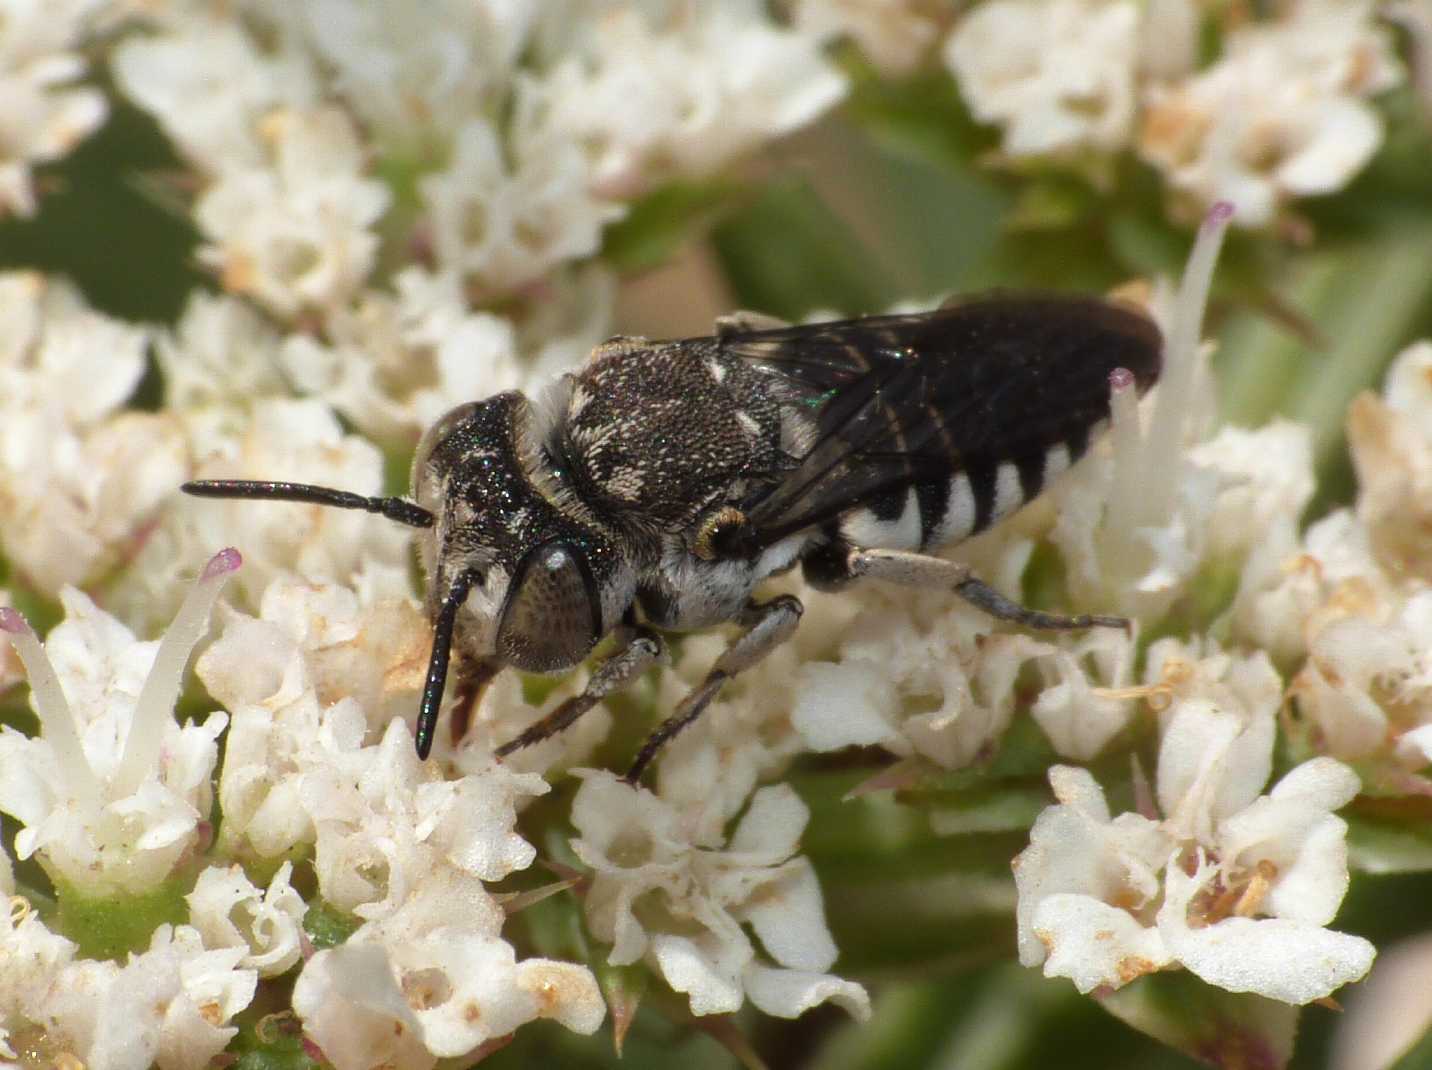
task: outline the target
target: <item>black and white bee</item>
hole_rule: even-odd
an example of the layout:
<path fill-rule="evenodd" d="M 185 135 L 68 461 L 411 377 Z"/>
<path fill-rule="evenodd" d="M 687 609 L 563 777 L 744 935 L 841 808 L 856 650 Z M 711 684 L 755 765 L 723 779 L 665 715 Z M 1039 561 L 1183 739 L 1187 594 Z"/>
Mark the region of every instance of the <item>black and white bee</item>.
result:
<path fill-rule="evenodd" d="M 728 679 L 755 664 L 794 632 L 803 610 L 796 597 L 753 598 L 760 581 L 799 564 L 812 586 L 834 590 L 862 577 L 948 590 L 996 617 L 1038 630 L 1128 625 L 1121 617 L 1054 615 L 1027 609 L 978 580 L 966 566 L 926 554 L 980 532 L 1017 509 L 1081 456 L 1109 418 L 1111 377 L 1147 389 L 1161 370 L 1158 327 L 1136 310 L 1093 298 L 999 295 L 950 303 L 935 311 L 791 327 L 750 312 L 721 318 L 713 336 L 670 341 L 618 336 L 597 347 L 579 370 L 560 377 L 534 398 L 510 391 L 453 409 L 425 434 L 413 459 L 412 499 L 363 496 L 305 484 L 232 480 L 190 481 L 182 489 L 200 496 L 275 499 L 367 510 L 425 531 L 419 543 L 434 641 L 417 723 L 417 754 L 428 756 L 452 656 L 456 654 L 457 723 L 463 726 L 485 684 L 505 666 L 536 673 L 562 673 L 583 662 L 603 637 L 615 634 L 616 650 L 594 670 L 585 689 L 496 751 L 500 757 L 553 735 L 665 657 L 661 634 L 735 622 L 744 630 L 639 751 L 626 777 L 635 782 L 663 744 L 698 717 Z"/>

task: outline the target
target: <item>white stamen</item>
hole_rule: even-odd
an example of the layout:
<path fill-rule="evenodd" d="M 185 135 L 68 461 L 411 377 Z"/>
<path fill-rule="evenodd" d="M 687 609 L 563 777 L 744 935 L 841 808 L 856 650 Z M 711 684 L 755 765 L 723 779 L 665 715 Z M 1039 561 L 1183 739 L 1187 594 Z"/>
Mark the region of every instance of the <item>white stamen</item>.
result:
<path fill-rule="evenodd" d="M 153 664 L 138 697 L 122 757 L 112 784 L 113 797 L 119 798 L 135 793 L 147 773 L 157 767 L 165 723 L 172 718 L 181 687 L 183 672 L 194 647 L 207 631 L 210 612 L 224 585 L 242 563 L 239 551 L 231 548 L 220 551 L 208 562 L 163 637 Z"/>
<path fill-rule="evenodd" d="M 1172 314 L 1164 351 L 1164 367 L 1155 405 L 1149 438 L 1142 452 L 1142 475 L 1139 484 L 1147 489 L 1162 488 L 1162 494 L 1154 494 L 1144 515 L 1164 515 L 1175 481 L 1167 479 L 1185 445 L 1185 435 L 1198 366 L 1199 341 L 1212 275 L 1227 227 L 1234 214 L 1234 205 L 1222 200 L 1212 206 L 1201 225 L 1182 278 Z"/>
<path fill-rule="evenodd" d="M 26 669 L 32 691 L 34 707 L 41 723 L 42 736 L 51 744 L 64 772 L 70 796 L 91 813 L 99 808 L 100 784 L 84 753 L 70 707 L 44 648 L 22 615 L 14 608 L 4 607 L 0 609 L 0 629 L 7 633 Z"/>
<path fill-rule="evenodd" d="M 1113 474 L 1108 512 L 1115 520 L 1111 525 L 1111 533 L 1129 534 L 1132 529 L 1131 521 L 1140 508 L 1140 503 L 1146 492 L 1141 483 L 1143 443 L 1138 408 L 1138 396 L 1133 375 L 1128 369 L 1118 368 L 1109 374 L 1110 398 L 1110 436 L 1113 448 Z"/>

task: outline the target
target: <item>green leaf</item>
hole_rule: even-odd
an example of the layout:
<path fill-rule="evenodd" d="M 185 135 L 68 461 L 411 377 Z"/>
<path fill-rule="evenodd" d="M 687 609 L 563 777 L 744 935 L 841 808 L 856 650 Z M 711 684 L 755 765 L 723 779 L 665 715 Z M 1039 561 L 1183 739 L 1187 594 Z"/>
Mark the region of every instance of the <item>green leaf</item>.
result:
<path fill-rule="evenodd" d="M 31 219 L 9 218 L 0 223 L 0 268 L 33 267 L 71 276 L 94 306 L 104 312 L 129 319 L 171 321 L 178 317 L 192 288 L 205 284 L 208 278 L 194 267 L 194 253 L 200 237 L 184 212 L 164 204 L 150 191 L 161 185 L 142 176 L 173 172 L 181 165 L 155 122 L 145 113 L 111 97 L 113 110 L 104 125 L 65 159 L 41 170 L 36 182 L 52 191 L 41 197 L 39 213 Z"/>
<path fill-rule="evenodd" d="M 982 127 L 969 115 L 954 83 L 944 70 L 932 68 L 900 82 L 882 78 L 857 61 L 849 66 L 853 86 L 844 111 L 887 151 L 909 159 L 919 159 L 953 171 L 967 171 L 979 155 L 997 145 L 998 136 L 993 127 Z"/>
<path fill-rule="evenodd" d="M 1073 225 L 1089 213 L 1095 202 L 1091 189 L 1085 184 L 1065 175 L 1049 175 L 1027 182 L 1019 191 L 1005 222 L 1010 230 L 1044 231 L 1062 229 Z"/>
<path fill-rule="evenodd" d="M 1252 1066 L 1270 1070 L 1287 1065 L 1292 1053 L 1300 1009 L 1255 995 L 1232 993 L 1212 987 L 1186 971 L 1168 971 L 1146 976 L 1101 999 L 1104 1008 L 1127 1024 L 1208 1065 L 1238 1070 Z"/>
<path fill-rule="evenodd" d="M 1349 863 L 1354 869 L 1373 874 L 1394 874 L 1432 871 L 1432 831 L 1425 820 L 1399 820 L 1390 815 L 1373 815 L 1350 809 L 1342 814 L 1348 825 Z"/>
<path fill-rule="evenodd" d="M 701 182 L 675 182 L 650 193 L 630 206 L 625 218 L 606 228 L 602 256 L 621 272 L 637 272 L 653 268 L 669 260 L 684 243 L 705 228 L 735 200 L 744 187 L 732 181 L 719 179 Z"/>
<path fill-rule="evenodd" d="M 831 208 L 807 181 L 798 180 L 773 183 L 757 199 L 716 227 L 711 238 L 740 307 L 763 311 L 788 320 L 799 320 L 820 308 L 855 315 L 882 310 L 904 295 L 890 285 L 877 256 Z"/>
<path fill-rule="evenodd" d="M 958 792 L 945 793 L 942 797 L 931 797 L 924 802 L 935 834 L 947 836 L 974 833 L 1025 831 L 1029 829 L 1040 812 L 1051 803 L 1049 790 L 1042 781 L 1033 783 L 992 783 Z"/>

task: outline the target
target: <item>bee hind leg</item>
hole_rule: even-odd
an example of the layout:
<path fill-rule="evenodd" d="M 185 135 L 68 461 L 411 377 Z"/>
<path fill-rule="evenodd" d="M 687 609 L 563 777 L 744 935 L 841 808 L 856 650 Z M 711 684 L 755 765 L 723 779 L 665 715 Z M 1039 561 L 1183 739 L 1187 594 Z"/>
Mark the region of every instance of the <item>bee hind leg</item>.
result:
<path fill-rule="evenodd" d="M 993 617 L 1036 630 L 1067 630 L 1094 627 L 1112 627 L 1130 630 L 1130 621 L 1123 617 L 1090 614 L 1072 615 L 1053 614 L 1028 608 L 1009 598 L 974 576 L 967 565 L 921 554 L 895 550 L 854 548 L 848 552 L 845 569 L 851 578 L 867 577 L 919 588 L 945 587 Z"/>
<path fill-rule="evenodd" d="M 497 748 L 493 753 L 499 758 L 547 739 L 568 727 L 608 695 L 627 686 L 666 657 L 665 644 L 656 633 L 644 628 L 630 628 L 626 644 L 598 666 L 580 694 L 570 697 L 515 738 Z"/>
<path fill-rule="evenodd" d="M 698 718 L 714 698 L 726 681 L 756 664 L 792 635 L 803 613 L 803 604 L 795 596 L 783 595 L 764 603 L 749 602 L 738 618 L 738 623 L 747 629 L 719 657 L 701 684 L 689 692 L 671 715 L 650 734 L 623 779 L 635 785 L 663 745 Z"/>

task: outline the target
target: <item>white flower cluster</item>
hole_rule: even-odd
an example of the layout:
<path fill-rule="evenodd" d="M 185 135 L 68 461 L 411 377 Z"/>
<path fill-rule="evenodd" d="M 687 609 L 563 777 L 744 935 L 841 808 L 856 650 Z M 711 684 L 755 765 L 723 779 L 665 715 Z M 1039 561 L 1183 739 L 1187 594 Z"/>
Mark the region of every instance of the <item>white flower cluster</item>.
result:
<path fill-rule="evenodd" d="M 536 851 L 514 831 L 518 809 L 548 783 L 529 768 L 567 767 L 602 737 L 611 718 L 597 710 L 575 732 L 499 767 L 490 747 L 536 715 L 515 676 L 494 685 L 463 747 L 438 746 L 448 766 L 415 761 L 409 725 L 426 668 L 431 632 L 413 596 L 409 533 L 379 518 L 331 509 L 195 501 L 174 495 L 184 478 L 284 478 L 379 494 L 387 483 L 385 453 L 409 453 L 421 432 L 454 405 L 566 369 L 608 334 L 615 282 L 591 257 L 629 200 L 673 178 L 697 178 L 822 114 L 846 87 L 814 35 L 785 28 L 756 0 L 716 6 L 583 0 L 527 8 L 488 0 L 420 8 L 369 1 L 0 2 L 0 77 L 9 115 L 0 166 L 0 211 L 34 209 L 29 166 L 59 156 L 108 114 L 103 92 L 69 86 L 85 72 L 78 46 L 98 32 L 118 91 L 154 116 L 190 168 L 191 214 L 221 294 L 196 293 L 172 329 L 126 327 L 92 311 L 67 284 L 29 272 L 0 276 L 0 500 L 9 518 L 0 538 L 16 586 L 58 600 L 66 615 L 42 646 L 15 610 L 0 609 L 2 685 L 28 674 L 40 735 L 0 731 L 0 806 L 18 819 L 17 853 L 40 862 L 62 900 L 92 902 L 187 892 L 187 924 L 163 928 L 125 964 L 94 961 L 18 907 L 0 950 L 0 1059 L 37 1051 L 99 1067 L 199 1067 L 223 1049 L 261 980 L 301 967 L 293 999 L 307 1036 L 335 1066 L 432 1066 L 440 1058 L 471 1058 L 538 1016 L 590 1033 L 606 1010 L 587 966 L 519 955 L 503 936 L 504 910 L 486 886 L 532 864 Z M 823 974 L 835 954 L 816 910 L 809 948 L 769 942 L 762 962 L 732 919 L 760 909 L 727 883 L 703 892 L 722 904 L 722 939 L 745 941 L 736 993 L 789 1014 L 830 997 L 863 1011 L 864 991 Z M 233 575 L 236 605 L 196 670 L 222 711 L 181 727 L 172 717 L 182 671 L 223 581 Z M 793 856 L 802 820 L 785 829 L 790 846 L 746 859 L 754 890 L 787 894 L 796 913 L 819 903 L 812 870 Z M 362 921 L 344 945 L 314 953 L 299 929 L 308 906 L 295 888 L 295 867 L 310 864 L 325 903 Z M 128 411 L 153 356 L 164 383 L 160 412 Z M 548 697 L 553 704 L 581 685 L 580 673 Z M 103 582 L 101 605 L 75 588 Z"/>
<path fill-rule="evenodd" d="M 1194 67 L 1203 6 L 1192 0 L 989 0 L 972 8 L 946 40 L 943 54 L 976 118 L 1003 128 L 1002 152 L 1011 159 L 1058 158 L 1078 162 L 1131 147 L 1162 173 L 1179 213 L 1194 218 L 1218 200 L 1237 203 L 1240 226 L 1268 225 L 1287 200 L 1339 190 L 1366 164 L 1382 140 L 1382 121 L 1367 100 L 1402 81 L 1388 29 L 1376 25 L 1372 0 L 1298 0 L 1277 6 L 1276 18 L 1224 26 L 1221 55 L 1201 70 Z"/>
<path fill-rule="evenodd" d="M 75 85 L 88 71 L 83 49 L 94 17 L 108 3 L 104 0 L 6 0 L 0 4 L 0 99 L 6 103 L 0 122 L 0 219 L 12 212 L 26 217 L 36 211 L 38 199 L 32 176 L 33 167 L 64 156 L 104 121 L 110 108 L 101 90 Z"/>
<path fill-rule="evenodd" d="M 153 16 L 154 33 L 127 41 L 116 51 L 115 70 L 121 89 L 156 116 L 209 182 L 195 206 L 195 218 L 209 242 L 205 254 L 230 291 L 249 295 L 285 317 L 304 309 L 328 316 L 357 296 L 374 266 L 381 236 L 375 225 L 394 206 L 391 188 L 373 178 L 356 119 L 363 121 L 391 167 L 408 170 L 435 266 L 486 292 L 511 293 L 596 250 L 604 224 L 622 215 L 622 201 L 666 177 L 703 173 L 768 139 L 809 122 L 843 95 L 844 83 L 810 38 L 776 27 L 754 0 L 718 5 L 555 4 L 523 13 L 501 3 L 442 4 L 440 10 L 396 7 L 373 0 L 291 6 L 248 0 L 222 16 L 202 5 L 173 4 Z"/>
<path fill-rule="evenodd" d="M 698 806 L 685 814 L 655 795 L 629 785 L 607 772 L 587 772 L 572 807 L 572 821 L 580 834 L 571 847 L 594 874 L 584 905 L 593 934 L 612 945 L 609 962 L 622 966 L 646 957 L 674 990 L 688 995 L 693 1014 L 734 1013 L 747 999 L 767 1014 L 792 1018 L 821 1003 L 833 1000 L 861 1019 L 869 1016 L 869 1000 L 862 986 L 826 974 L 838 953 L 825 923 L 820 889 L 811 863 L 795 854 L 810 812 L 791 788 L 782 784 L 758 789 L 725 845 L 702 837 L 711 822 Z M 760 961 L 744 926 L 749 925 L 776 966 Z"/>
<path fill-rule="evenodd" d="M 1346 824 L 1332 813 L 1357 795 L 1360 780 L 1350 768 L 1329 757 L 1314 758 L 1290 771 L 1266 794 L 1260 794 L 1270 774 L 1282 684 L 1265 655 L 1238 658 L 1212 649 L 1204 656 L 1166 639 L 1149 650 L 1151 689 L 1167 703 L 1162 713 L 1154 812 L 1111 815 L 1101 787 L 1084 769 L 1058 766 L 1049 773 L 1058 803 L 1042 813 L 1031 831 L 1031 845 L 1015 860 L 1021 962 L 1073 980 L 1080 990 L 1116 989 L 1145 974 L 1180 964 L 1214 986 L 1296 1004 L 1319 999 L 1369 971 L 1375 950 L 1365 939 L 1327 930 L 1348 887 Z"/>
<path fill-rule="evenodd" d="M 413 6 L 371 0 L 0 3 L 0 89 L 16 118 L 0 159 L 0 211 L 33 209 L 29 165 L 54 158 L 104 118 L 104 96 L 74 87 L 85 30 L 105 27 L 117 89 L 154 116 L 192 169 L 192 215 L 222 294 L 196 294 L 171 330 L 122 325 L 93 312 L 67 284 L 28 272 L 0 275 L 0 542 L 15 590 L 57 599 L 65 615 L 42 644 L 16 609 L 0 605 L 0 687 L 28 675 L 39 735 L 0 728 L 0 809 L 17 819 L 16 855 L 41 865 L 62 906 L 172 897 L 185 922 L 161 926 L 123 962 L 90 958 L 37 915 L 8 855 L 0 863 L 0 1061 L 23 1051 L 115 1070 L 202 1067 L 225 1048 L 264 980 L 297 971 L 292 1003 L 309 1044 L 340 1070 L 476 1060 L 538 1017 L 593 1033 L 608 1010 L 590 964 L 530 955 L 506 922 L 523 904 L 491 890 L 538 859 L 518 815 L 605 739 L 614 717 L 599 708 L 559 737 L 496 764 L 491 750 L 583 686 L 579 671 L 534 703 L 514 672 L 492 684 L 462 741 L 440 738 L 433 763 L 415 759 L 410 730 L 433 638 L 412 587 L 410 532 L 354 510 L 172 498 L 183 478 L 282 478 L 380 494 L 422 430 L 453 405 L 567 367 L 607 333 L 615 282 L 591 257 L 630 200 L 664 182 L 701 176 L 822 114 L 846 89 L 822 44 L 849 35 L 887 71 L 910 71 L 940 40 L 976 116 L 1004 127 L 1006 156 L 1078 159 L 1135 147 L 1192 206 L 1233 196 L 1242 224 L 1265 224 L 1289 198 L 1336 189 L 1362 166 L 1382 135 L 1368 99 L 1401 78 L 1369 3 L 1295 0 L 1270 21 L 1227 29 L 1218 59 L 1193 71 L 1194 0 L 988 0 L 955 17 L 919 0 L 792 0 L 788 27 L 759 2 L 446 0 Z M 1211 391 L 1198 338 L 1226 205 L 1202 228 L 1183 286 L 1151 299 L 1169 340 L 1163 385 L 1142 403 L 1115 381 L 1110 436 L 1036 506 L 958 552 L 1001 590 L 1019 591 L 1041 538 L 1060 554 L 1071 606 L 1158 620 L 1215 571 L 1237 576 L 1237 595 L 1211 638 L 1155 643 L 1140 675 L 1137 637 L 1114 630 L 1038 637 L 1003 627 L 944 593 L 799 594 L 811 609 L 796 639 L 738 678 L 660 758 L 655 792 L 578 769 L 571 848 L 585 869 L 567 881 L 608 964 L 652 971 L 702 1016 L 755 1008 L 789 1018 L 828 1001 L 866 1018 L 866 989 L 830 972 L 838 960 L 814 867 L 799 851 L 810 810 L 779 776 L 797 754 L 880 745 L 911 767 L 965 768 L 989 757 L 1025 705 L 1062 759 L 1085 763 L 1107 751 L 1146 700 L 1160 715 L 1156 783 L 1116 817 L 1090 773 L 1064 765 L 1016 869 L 1020 959 L 1095 992 L 1180 965 L 1216 987 L 1303 1004 L 1367 972 L 1372 946 L 1329 928 L 1349 884 L 1344 822 L 1333 814 L 1360 791 L 1426 792 L 1432 784 L 1432 345 L 1411 348 L 1349 418 L 1361 486 L 1357 506 L 1299 532 L 1312 484 L 1308 431 L 1292 424 L 1210 433 Z M 684 640 L 674 668 L 639 684 L 621 701 L 668 710 L 705 673 L 724 637 Z M 227 579 L 234 602 L 195 669 L 217 709 L 196 723 L 174 720 L 185 667 Z M 357 925 L 343 944 L 315 949 L 301 927 L 317 900 Z M 1298 763 L 1268 789 L 1284 676 Z M 164 384 L 161 412 L 129 410 L 153 356 Z"/>
<path fill-rule="evenodd" d="M 23 823 L 14 841 L 19 858 L 36 855 L 63 895 L 98 900 L 152 892 L 207 843 L 217 737 L 228 719 L 221 713 L 182 727 L 172 718 L 185 665 L 224 583 L 239 565 L 238 553 L 227 549 L 209 563 L 162 642 L 138 642 L 125 626 L 71 587 L 61 592 L 67 615 L 42 645 L 15 609 L 0 609 L 0 626 L 25 662 L 43 735 L 32 739 L 6 726 L 0 733 L 0 808 Z M 252 1001 L 258 976 L 276 945 L 280 961 L 293 962 L 303 904 L 292 895 L 284 870 L 265 894 L 263 923 L 241 932 L 225 921 L 243 898 L 258 899 L 258 891 L 247 885 L 218 911 L 202 877 L 195 894 L 194 920 L 218 936 L 207 941 L 198 927 L 161 925 L 146 950 L 120 963 L 79 958 L 74 943 L 52 932 L 17 898 L 0 927 L 0 1055 L 15 1060 L 17 1047 L 65 1054 L 95 1067 L 205 1067 L 238 1031 L 227 1022 Z M 7 861 L 4 891 L 14 893 Z"/>
<path fill-rule="evenodd" d="M 1367 393 L 1355 400 L 1348 415 L 1349 442 L 1360 484 L 1355 508 L 1328 515 L 1309 530 L 1299 553 L 1253 613 L 1274 613 L 1291 604 L 1300 611 L 1301 630 L 1288 641 L 1300 643 L 1308 659 L 1290 686 L 1301 717 L 1293 732 L 1309 747 L 1355 763 L 1372 790 L 1394 794 L 1424 793 L 1432 780 L 1432 657 L 1427 638 L 1432 629 L 1432 417 L 1432 344 L 1424 340 L 1403 352 L 1390 368 L 1382 398 Z"/>
<path fill-rule="evenodd" d="M 225 582 L 239 566 L 238 552 L 226 549 L 209 562 L 163 641 L 143 642 L 78 590 L 65 588 L 61 595 L 67 618 L 52 630 L 44 647 L 15 609 L 0 609 L 0 627 L 17 649 L 30 679 L 32 705 L 41 722 L 42 734 L 33 739 L 7 726 L 0 730 L 0 806 L 24 825 L 15 838 L 20 859 L 36 853 L 55 880 L 83 889 L 92 897 L 150 891 L 168 877 L 185 853 L 203 848 L 207 835 L 218 738 L 229 718 L 214 712 L 201 724 L 178 725 L 172 715 L 189 655 L 206 630 L 209 612 Z"/>
<path fill-rule="evenodd" d="M 7 519 L 0 537 L 6 557 L 29 583 L 49 592 L 96 579 L 100 572 L 132 554 L 145 526 L 185 472 L 184 436 L 171 415 L 122 411 L 145 371 L 146 330 L 120 323 L 88 309 L 71 285 L 29 271 L 0 274 L 0 438 L 0 505 Z M 211 542 L 204 557 L 224 542 Z"/>

